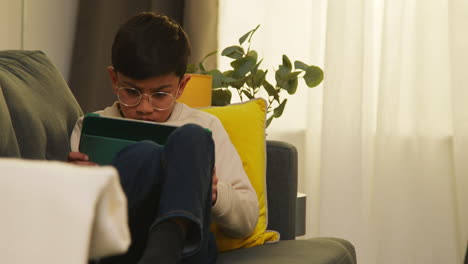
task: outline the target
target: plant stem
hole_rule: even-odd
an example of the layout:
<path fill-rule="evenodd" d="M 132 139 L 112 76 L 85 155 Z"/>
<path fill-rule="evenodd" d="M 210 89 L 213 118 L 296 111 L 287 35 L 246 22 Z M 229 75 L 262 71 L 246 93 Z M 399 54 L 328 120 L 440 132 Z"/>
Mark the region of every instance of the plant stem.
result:
<path fill-rule="evenodd" d="M 243 102 L 242 93 L 241 94 L 241 89 L 236 89 L 240 98 L 241 102 Z"/>
<path fill-rule="evenodd" d="M 273 97 L 269 97 L 268 102 L 268 104 L 267 111 L 271 109 L 272 107 L 272 103 L 274 102 L 275 98 Z M 276 85 L 275 89 L 278 95 L 278 97 L 281 91 L 281 89 L 277 86 Z"/>
<path fill-rule="evenodd" d="M 272 106 L 273 101 L 274 103 L 274 98 L 272 97 L 270 97 L 268 101 L 267 113 L 271 108 Z"/>

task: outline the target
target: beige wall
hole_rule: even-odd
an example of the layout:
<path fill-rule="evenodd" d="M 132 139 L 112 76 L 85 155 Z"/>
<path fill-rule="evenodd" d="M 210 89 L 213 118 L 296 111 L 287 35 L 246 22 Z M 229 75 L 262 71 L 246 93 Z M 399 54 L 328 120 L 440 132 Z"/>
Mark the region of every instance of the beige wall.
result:
<path fill-rule="evenodd" d="M 68 79 L 70 66 L 71 54 L 75 31 L 75 24 L 78 7 L 78 0 L 0 0 L 0 33 L 2 37 L 0 39 L 0 49 L 16 49 L 41 50 L 45 52 L 60 70 L 66 80 Z"/>

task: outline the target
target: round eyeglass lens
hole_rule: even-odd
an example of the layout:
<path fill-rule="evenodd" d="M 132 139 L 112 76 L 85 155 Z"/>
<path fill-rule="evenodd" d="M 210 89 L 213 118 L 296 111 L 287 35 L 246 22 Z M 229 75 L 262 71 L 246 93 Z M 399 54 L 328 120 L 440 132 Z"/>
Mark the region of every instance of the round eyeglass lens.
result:
<path fill-rule="evenodd" d="M 151 94 L 150 102 L 153 107 L 157 109 L 164 110 L 170 108 L 173 104 L 175 100 L 175 99 L 172 94 L 167 93 L 163 92 L 154 92 L 156 93 Z"/>
<path fill-rule="evenodd" d="M 137 90 L 133 88 L 119 88 L 118 91 L 118 95 L 119 101 L 128 106 L 133 106 L 138 105 L 141 99 L 141 93 Z"/>

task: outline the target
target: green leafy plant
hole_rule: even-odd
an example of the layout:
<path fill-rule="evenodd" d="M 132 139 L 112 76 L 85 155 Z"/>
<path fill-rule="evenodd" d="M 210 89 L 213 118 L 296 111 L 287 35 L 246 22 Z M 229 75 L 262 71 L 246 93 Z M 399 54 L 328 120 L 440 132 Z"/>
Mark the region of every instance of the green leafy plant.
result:
<path fill-rule="evenodd" d="M 258 53 L 251 48 L 252 38 L 254 34 L 258 29 L 259 25 L 239 38 L 239 45 L 229 46 L 222 51 L 221 55 L 229 58 L 232 60 L 230 64 L 232 68 L 223 72 L 218 69 L 207 70 L 204 65 L 204 61 L 211 56 L 217 53 L 217 51 L 209 53 L 197 64 L 193 64 L 189 65 L 187 72 L 212 75 L 213 79 L 213 83 L 212 104 L 216 106 L 222 106 L 230 104 L 232 96 L 231 90 L 237 92 L 241 101 L 248 100 L 255 98 L 262 89 L 268 94 L 267 123 L 268 127 L 274 118 L 279 118 L 283 113 L 288 99 L 283 96 L 286 91 L 290 95 L 295 94 L 298 87 L 299 79 L 302 78 L 308 87 L 315 87 L 321 83 L 323 79 L 323 72 L 321 68 L 313 65 L 309 65 L 301 61 L 296 60 L 293 65 L 287 55 L 282 55 L 282 63 L 274 70 L 275 74 L 275 85 L 271 84 L 267 79 L 269 71 L 260 68 L 263 59 L 258 60 Z"/>

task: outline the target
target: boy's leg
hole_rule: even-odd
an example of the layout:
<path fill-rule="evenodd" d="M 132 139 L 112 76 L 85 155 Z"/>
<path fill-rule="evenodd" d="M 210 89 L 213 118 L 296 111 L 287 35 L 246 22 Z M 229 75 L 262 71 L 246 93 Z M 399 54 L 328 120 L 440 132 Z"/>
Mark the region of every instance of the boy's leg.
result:
<path fill-rule="evenodd" d="M 127 196 L 129 208 L 129 224 L 132 237 L 132 244 L 126 254 L 101 260 L 98 264 L 116 264 L 137 263 L 145 248 L 145 256 L 152 257 L 152 247 L 151 240 L 159 241 L 157 237 L 152 239 L 152 230 L 156 230 L 158 225 L 174 218 L 182 218 L 188 220 L 193 227 L 188 234 L 188 242 L 184 252 L 184 263 L 215 263 L 217 252 L 214 238 L 209 232 L 211 209 L 211 181 L 214 163 L 214 144 L 210 134 L 204 129 L 196 125 L 186 125 L 176 130 L 170 137 L 164 149 L 151 142 L 142 142 L 129 146 L 118 154 L 114 161 L 114 165 L 119 171 L 122 186 Z M 148 230 L 151 237 L 147 246 Z"/>
<path fill-rule="evenodd" d="M 114 159 L 113 164 L 119 172 L 121 186 L 127 197 L 129 227 L 131 235 L 131 244 L 128 251 L 124 254 L 99 260 L 99 264 L 135 264 L 141 256 L 145 247 L 149 228 L 156 217 L 159 200 L 159 191 L 160 182 L 163 177 L 163 169 L 161 165 L 161 160 L 163 148 L 151 141 L 144 141 L 130 145 L 117 154 Z"/>
<path fill-rule="evenodd" d="M 209 234 L 212 201 L 211 200 L 212 187 L 211 183 L 214 164 L 214 143 L 210 133 L 200 126 L 192 124 L 188 124 L 179 128 L 171 134 L 164 148 L 162 159 L 165 175 L 164 179 L 161 183 L 161 191 L 158 211 L 158 215 L 152 227 L 155 228 L 162 223 L 176 219 L 182 219 L 189 223 L 190 228 L 186 235 L 186 242 L 182 254 L 187 261 L 191 258 L 197 259 L 199 263 L 209 263 L 209 260 L 216 257 L 216 247 L 214 241 Z M 147 251 L 150 251 L 150 244 L 147 244 Z"/>

